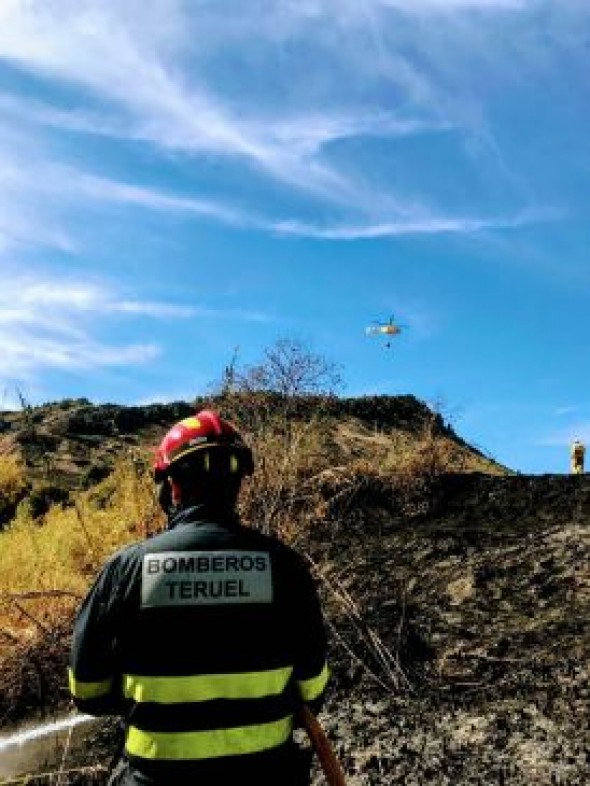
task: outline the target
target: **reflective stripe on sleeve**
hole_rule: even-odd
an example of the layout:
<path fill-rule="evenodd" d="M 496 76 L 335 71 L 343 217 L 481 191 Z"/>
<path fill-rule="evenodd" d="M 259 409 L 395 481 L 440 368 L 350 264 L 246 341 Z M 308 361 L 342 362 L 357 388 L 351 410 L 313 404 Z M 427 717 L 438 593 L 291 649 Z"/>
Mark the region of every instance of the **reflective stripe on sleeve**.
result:
<path fill-rule="evenodd" d="M 329 678 L 329 670 L 327 664 L 325 663 L 322 670 L 318 676 L 309 679 L 297 681 L 301 698 L 305 701 L 312 701 L 321 695 L 325 689 Z"/>
<path fill-rule="evenodd" d="M 68 678 L 70 693 L 74 698 L 83 700 L 99 698 L 107 695 L 111 692 L 113 683 L 112 677 L 103 681 L 91 682 L 78 680 L 75 676 L 71 668 L 68 668 Z"/>
<path fill-rule="evenodd" d="M 220 699 L 253 699 L 279 695 L 285 690 L 292 674 L 292 667 L 287 667 L 279 669 L 257 672 L 171 677 L 161 677 L 124 675 L 124 696 L 138 702 L 154 702 L 165 704 L 196 702 Z"/>
<path fill-rule="evenodd" d="M 280 746 L 290 738 L 293 726 L 292 715 L 278 721 L 258 725 L 193 732 L 152 732 L 144 731 L 132 726 L 128 730 L 125 748 L 129 755 L 154 760 L 188 760 L 205 759 L 255 753 Z"/>

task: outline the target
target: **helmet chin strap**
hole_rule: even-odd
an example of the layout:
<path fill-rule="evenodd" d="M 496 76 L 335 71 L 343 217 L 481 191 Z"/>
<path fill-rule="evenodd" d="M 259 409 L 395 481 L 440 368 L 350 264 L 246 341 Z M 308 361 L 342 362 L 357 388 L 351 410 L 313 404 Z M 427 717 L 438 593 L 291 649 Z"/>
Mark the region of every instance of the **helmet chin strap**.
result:
<path fill-rule="evenodd" d="M 158 496 L 158 500 L 161 507 L 166 514 L 169 521 L 174 517 L 182 507 L 181 489 L 171 478 L 166 477 L 160 485 Z"/>
<path fill-rule="evenodd" d="M 165 477 L 159 486 L 158 493 L 158 501 L 163 511 L 170 517 L 173 513 L 176 506 L 173 500 L 172 491 L 169 479 Z"/>

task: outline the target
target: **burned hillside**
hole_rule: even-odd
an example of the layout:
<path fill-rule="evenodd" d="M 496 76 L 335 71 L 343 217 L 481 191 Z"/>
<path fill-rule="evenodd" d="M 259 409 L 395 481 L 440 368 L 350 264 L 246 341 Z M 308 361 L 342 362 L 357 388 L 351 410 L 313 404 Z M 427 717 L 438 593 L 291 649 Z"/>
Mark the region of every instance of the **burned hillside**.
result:
<path fill-rule="evenodd" d="M 336 675 L 338 690 L 330 706 L 334 733 L 340 739 L 351 770 L 362 774 L 357 783 L 457 784 L 585 784 L 589 778 L 589 676 L 590 634 L 587 622 L 590 602 L 590 528 L 590 480 L 585 477 L 493 477 L 478 475 L 440 477 L 437 500 L 428 515 L 405 519 L 382 509 L 367 510 L 314 532 L 314 557 L 330 590 L 328 603 L 333 611 L 330 619 L 338 653 Z"/>
<path fill-rule="evenodd" d="M 326 608 L 333 678 L 331 692 L 322 719 L 345 768 L 350 786 L 405 784 L 579 784 L 588 783 L 589 703 L 588 679 L 590 588 L 590 479 L 586 476 L 525 476 L 508 470 L 465 443 L 443 419 L 412 397 L 282 400 L 273 396 L 261 402 L 232 400 L 233 411 L 254 445 L 259 470 L 244 496 L 243 520 L 290 540 L 312 563 Z M 67 519 L 70 538 L 78 537 L 74 558 L 43 586 L 4 586 L 0 711 L 6 725 L 38 713 L 49 714 L 67 709 L 66 690 L 59 677 L 66 663 L 70 621 L 82 589 L 117 540 L 104 528 L 118 526 L 117 539 L 136 540 L 162 524 L 154 512 L 149 475 L 149 451 L 169 424 L 195 410 L 185 403 L 137 408 L 93 405 L 77 401 L 3 415 L 2 456 L 15 456 L 31 470 L 5 517 L 1 551 L 31 522 L 38 554 L 42 537 Z M 123 510 L 137 510 L 143 525 L 123 527 L 118 490 L 129 481 L 133 505 Z M 102 734 L 100 755 L 91 745 L 70 764 L 99 765 L 112 741 Z M 50 485 L 63 491 L 61 499 L 47 499 L 45 511 L 30 506 L 30 495 Z M 75 568 L 82 577 L 69 580 L 66 571 Z M 73 774 L 71 782 L 84 783 L 87 776 Z M 99 766 L 92 782 L 105 782 Z M 134 470 L 122 473 L 120 461 Z"/>

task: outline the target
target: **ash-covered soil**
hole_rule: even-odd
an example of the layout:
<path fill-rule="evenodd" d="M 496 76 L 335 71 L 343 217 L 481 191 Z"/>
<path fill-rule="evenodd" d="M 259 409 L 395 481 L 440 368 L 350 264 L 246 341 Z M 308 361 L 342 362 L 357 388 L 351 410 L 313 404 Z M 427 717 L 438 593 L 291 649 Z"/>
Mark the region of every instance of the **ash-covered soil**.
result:
<path fill-rule="evenodd" d="M 351 507 L 348 517 L 316 529 L 310 552 L 321 570 L 331 633 L 334 682 L 323 719 L 344 764 L 350 786 L 370 784 L 590 784 L 590 716 L 589 712 L 590 598 L 590 477 L 538 476 L 534 477 L 468 475 L 440 478 L 433 508 L 424 517 L 395 518 L 383 508 Z"/>

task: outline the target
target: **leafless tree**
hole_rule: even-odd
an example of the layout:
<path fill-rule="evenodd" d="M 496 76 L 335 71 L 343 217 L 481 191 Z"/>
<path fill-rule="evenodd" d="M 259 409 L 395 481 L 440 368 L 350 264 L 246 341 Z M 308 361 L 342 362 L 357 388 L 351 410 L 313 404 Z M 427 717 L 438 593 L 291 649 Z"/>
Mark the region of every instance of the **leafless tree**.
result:
<path fill-rule="evenodd" d="M 246 391 L 264 391 L 278 393 L 286 397 L 292 397 L 302 395 L 333 395 L 341 388 L 343 380 L 338 366 L 324 356 L 314 351 L 303 341 L 291 338 L 280 338 L 271 346 L 265 349 L 262 361 L 258 364 L 246 368 L 241 372 L 236 372 L 235 367 L 233 380 L 237 388 Z"/>

